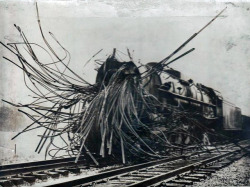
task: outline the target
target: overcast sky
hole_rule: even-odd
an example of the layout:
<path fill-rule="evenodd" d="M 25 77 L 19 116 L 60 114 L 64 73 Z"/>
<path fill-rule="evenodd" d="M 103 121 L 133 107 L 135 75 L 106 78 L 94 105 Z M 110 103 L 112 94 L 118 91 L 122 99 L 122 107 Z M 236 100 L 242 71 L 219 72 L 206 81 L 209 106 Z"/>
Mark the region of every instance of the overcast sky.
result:
<path fill-rule="evenodd" d="M 229 3 L 222 1 L 171 1 L 155 0 L 147 1 L 139 0 L 115 1 L 111 0 L 71 1 L 38 1 L 42 24 L 46 37 L 50 40 L 48 33 L 50 30 L 61 43 L 71 54 L 71 62 L 70 67 L 79 74 L 90 81 L 95 81 L 94 63 L 90 62 L 84 69 L 83 64 L 99 50 L 104 49 L 96 58 L 106 59 L 114 47 L 125 53 L 127 46 L 132 52 L 134 49 L 133 57 L 136 62 L 140 59 L 141 63 L 158 62 L 164 58 L 207 23 L 224 8 L 228 7 L 221 17 L 214 22 L 183 49 L 179 54 L 193 48 L 197 50 L 175 62 L 172 66 L 197 82 L 204 84 L 221 92 L 223 97 L 240 107 L 244 114 L 250 115 L 250 12 L 250 3 L 233 1 Z M 35 42 L 45 46 L 39 32 L 34 1 L 6 1 L 0 0 L 0 40 L 5 43 L 12 41 L 20 41 L 20 37 L 13 24 L 19 25 L 30 41 Z M 0 63 L 0 98 L 12 101 L 16 103 L 20 102 L 24 103 L 29 101 L 27 95 L 31 94 L 24 85 L 21 71 L 1 58 Z M 27 136 L 23 136 L 22 150 L 31 153 L 39 140 L 30 142 Z M 5 56 L 14 59 L 12 55 L 0 46 L 0 57 Z M 11 134 L 1 138 L 1 142 L 9 141 Z M 9 115 L 6 120 L 11 124 L 15 115 Z M 25 120 L 19 120 L 21 126 L 27 125 Z M 63 55 L 60 49 L 56 47 L 58 54 Z M 1 107 L 8 106 L 1 101 Z M 47 58 L 41 54 L 45 62 Z M 16 143 L 12 142 L 10 147 Z"/>

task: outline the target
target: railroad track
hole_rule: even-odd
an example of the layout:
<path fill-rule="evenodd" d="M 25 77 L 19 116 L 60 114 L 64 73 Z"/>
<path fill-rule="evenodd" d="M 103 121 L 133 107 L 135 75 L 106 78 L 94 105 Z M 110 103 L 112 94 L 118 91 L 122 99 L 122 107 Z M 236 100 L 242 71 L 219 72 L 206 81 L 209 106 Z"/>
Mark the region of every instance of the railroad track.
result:
<path fill-rule="evenodd" d="M 157 160 L 131 166 L 114 168 L 113 169 L 103 170 L 98 174 L 69 181 L 47 186 L 61 186 L 59 187 L 68 186 L 101 186 L 105 185 L 112 186 L 119 186 L 123 185 L 128 186 L 147 186 L 155 184 L 158 186 L 173 186 L 184 185 L 200 179 L 201 178 L 209 174 L 209 171 L 213 172 L 215 168 L 224 167 L 220 165 L 207 168 L 209 164 L 213 163 L 221 159 L 228 158 L 228 160 L 233 161 L 232 156 L 237 159 L 244 154 L 241 154 L 241 149 L 233 144 L 229 144 L 225 145 L 222 145 L 208 151 L 197 151 L 193 153 L 187 154 L 184 156 L 179 156 Z M 74 162 L 74 158 L 64 158 L 66 159 L 61 159 L 45 161 L 0 166 L 0 177 L 1 175 L 0 183 L 3 187 L 10 186 L 20 185 L 25 183 L 34 184 L 37 180 L 46 181 L 48 177 L 59 178 L 60 175 L 67 176 L 71 173 L 79 174 L 80 172 L 89 168 L 90 167 L 86 167 L 86 161 L 81 157 L 77 166 Z M 247 149 L 250 144 L 248 141 L 242 141 L 240 144 L 243 148 Z M 165 181 L 160 183 L 159 181 Z"/>
<path fill-rule="evenodd" d="M 79 187 L 92 186 L 98 187 L 99 186 L 128 186 L 132 187 L 138 186 L 138 187 L 154 185 L 152 186 L 180 186 L 191 185 L 194 181 L 198 181 L 215 171 L 229 164 L 235 160 L 241 158 L 243 155 L 249 153 L 242 153 L 242 148 L 246 150 L 250 146 L 249 142 L 242 142 L 240 147 L 231 145 L 226 149 L 220 150 L 220 152 L 213 150 L 212 154 L 206 152 L 199 154 L 191 154 L 183 159 L 177 157 L 169 159 L 164 159 L 156 161 L 141 164 L 112 171 L 92 176 L 53 185 L 48 186 L 54 187 L 58 187 L 75 186 Z M 213 164 L 215 165 L 208 165 Z"/>

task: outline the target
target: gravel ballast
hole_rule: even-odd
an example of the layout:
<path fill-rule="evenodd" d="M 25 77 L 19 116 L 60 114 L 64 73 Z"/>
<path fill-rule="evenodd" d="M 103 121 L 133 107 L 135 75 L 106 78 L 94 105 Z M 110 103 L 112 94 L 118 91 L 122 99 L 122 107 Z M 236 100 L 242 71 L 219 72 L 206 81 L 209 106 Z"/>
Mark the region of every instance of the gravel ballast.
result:
<path fill-rule="evenodd" d="M 211 175 L 211 177 L 201 182 L 195 183 L 193 186 L 240 186 L 250 186 L 250 156 L 246 156 L 248 157 L 244 157 L 228 166 L 228 167 L 222 169 Z"/>

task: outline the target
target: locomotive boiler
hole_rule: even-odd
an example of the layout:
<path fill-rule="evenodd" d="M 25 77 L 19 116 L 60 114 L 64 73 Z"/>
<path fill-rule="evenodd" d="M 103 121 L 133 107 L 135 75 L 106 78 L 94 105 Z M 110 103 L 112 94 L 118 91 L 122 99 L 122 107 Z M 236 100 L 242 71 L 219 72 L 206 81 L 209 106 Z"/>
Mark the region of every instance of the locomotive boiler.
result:
<path fill-rule="evenodd" d="M 162 103 L 164 105 L 168 104 L 174 107 L 177 107 L 182 110 L 186 110 L 199 113 L 202 121 L 204 123 L 214 130 L 227 131 L 237 131 L 242 130 L 242 126 L 241 109 L 223 98 L 220 92 L 212 88 L 206 86 L 200 83 L 196 83 L 191 79 L 186 77 L 180 72 L 171 68 L 163 69 L 160 74 L 156 73 L 152 73 L 150 77 L 145 82 L 145 88 L 150 93 L 157 97 Z M 147 63 L 148 69 L 157 63 Z"/>

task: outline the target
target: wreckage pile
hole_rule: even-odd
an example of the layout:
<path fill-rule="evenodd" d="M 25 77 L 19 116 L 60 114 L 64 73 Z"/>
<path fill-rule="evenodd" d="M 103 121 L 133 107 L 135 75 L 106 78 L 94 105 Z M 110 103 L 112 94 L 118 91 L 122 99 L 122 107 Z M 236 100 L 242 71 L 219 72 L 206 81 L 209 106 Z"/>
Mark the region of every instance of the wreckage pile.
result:
<path fill-rule="evenodd" d="M 203 143 L 203 133 L 218 135 L 216 134 L 198 121 L 196 117 L 199 114 L 187 111 L 165 104 L 163 105 L 160 100 L 145 89 L 148 80 L 152 74 L 156 73 L 160 74 L 169 65 L 168 60 L 181 49 L 201 31 L 195 34 L 179 48 L 169 56 L 152 67 L 145 66 L 143 72 L 143 65 L 137 67 L 133 61 L 129 51 L 127 49 L 129 61 L 125 63 L 116 58 L 116 49 L 106 60 L 101 62 L 97 77 L 95 84 L 91 84 L 71 70 L 69 66 L 69 53 L 60 43 L 51 32 L 49 33 L 65 53 L 65 57 L 62 58 L 58 56 L 45 37 L 43 33 L 38 13 L 38 21 L 41 35 L 47 48 L 29 41 L 21 29 L 15 25 L 24 42 L 1 44 L 16 56 L 17 61 L 13 61 L 6 57 L 3 58 L 17 66 L 20 70 L 24 72 L 24 80 L 27 87 L 34 95 L 34 101 L 29 104 L 15 104 L 5 101 L 10 104 L 19 107 L 19 111 L 23 113 L 33 121 L 21 132 L 16 135 L 13 139 L 23 133 L 40 128 L 44 128 L 44 132 L 40 137 L 40 141 L 35 151 L 40 152 L 45 148 L 45 154 L 55 158 L 69 156 L 77 156 L 76 163 L 80 155 L 85 155 L 98 165 L 100 158 L 113 157 L 125 163 L 137 158 L 145 159 L 150 158 L 160 158 L 169 156 L 176 153 L 170 150 L 183 149 L 191 144 L 201 148 L 207 148 Z M 51 57 L 51 61 L 43 64 L 34 50 L 34 46 L 45 52 Z M 30 56 L 30 59 L 25 58 L 20 48 L 24 48 Z M 175 59 L 177 59 L 192 51 L 192 49 Z"/>

